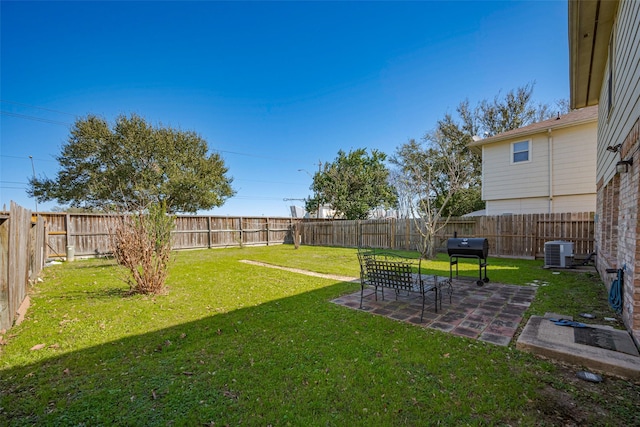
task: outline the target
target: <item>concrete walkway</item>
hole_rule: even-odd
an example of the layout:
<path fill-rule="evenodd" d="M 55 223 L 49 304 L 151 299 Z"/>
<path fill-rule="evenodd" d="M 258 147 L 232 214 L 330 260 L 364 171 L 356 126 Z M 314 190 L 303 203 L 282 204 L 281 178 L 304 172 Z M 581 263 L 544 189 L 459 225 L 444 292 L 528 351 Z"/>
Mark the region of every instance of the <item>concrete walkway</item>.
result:
<path fill-rule="evenodd" d="M 357 278 L 346 276 L 319 273 L 301 269 L 288 267 L 285 267 L 267 263 L 249 260 L 240 260 L 240 262 L 247 264 L 282 270 L 306 275 L 314 277 L 317 277 L 334 280 L 348 282 L 359 282 L 359 278 Z"/>
<path fill-rule="evenodd" d="M 576 328 L 569 326 L 560 326 L 549 319 L 561 319 L 574 320 L 570 317 L 552 313 L 547 313 L 544 317 L 538 316 L 531 316 L 515 344 L 518 349 L 529 351 L 535 354 L 586 368 L 598 372 L 636 380 L 640 379 L 640 355 L 628 331 L 614 329 L 610 326 L 589 324 L 587 328 Z"/>

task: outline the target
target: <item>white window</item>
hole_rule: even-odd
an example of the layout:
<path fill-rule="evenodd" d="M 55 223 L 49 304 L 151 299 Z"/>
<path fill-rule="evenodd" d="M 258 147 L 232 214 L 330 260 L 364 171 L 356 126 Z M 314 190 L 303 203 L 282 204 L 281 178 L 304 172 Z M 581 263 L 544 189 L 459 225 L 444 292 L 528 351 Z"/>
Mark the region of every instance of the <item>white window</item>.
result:
<path fill-rule="evenodd" d="M 530 141 L 528 140 L 526 141 L 516 142 L 512 144 L 512 163 L 529 162 L 530 160 Z"/>

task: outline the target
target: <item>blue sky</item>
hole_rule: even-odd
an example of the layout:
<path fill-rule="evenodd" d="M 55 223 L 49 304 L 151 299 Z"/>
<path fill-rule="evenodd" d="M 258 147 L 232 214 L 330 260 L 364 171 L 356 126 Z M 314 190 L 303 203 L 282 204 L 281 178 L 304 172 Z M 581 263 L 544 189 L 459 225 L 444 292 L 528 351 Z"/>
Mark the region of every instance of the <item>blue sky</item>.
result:
<path fill-rule="evenodd" d="M 289 216 L 289 203 L 282 199 L 302 199 L 310 194 L 311 175 L 321 162 L 334 160 L 339 150 L 377 149 L 390 155 L 409 138 L 421 138 L 446 113 L 452 113 L 465 98 L 473 104 L 534 81 L 536 102 L 551 103 L 569 96 L 566 1 L 278 2 L 0 2 L 1 29 L 0 208 L 11 200 L 35 210 L 35 203 L 24 191 L 34 165 L 36 175 L 54 178 L 58 169 L 55 160 L 75 118 L 97 113 L 111 122 L 120 114 L 137 113 L 154 124 L 196 131 L 224 158 L 238 194 L 220 207 L 204 213 L 216 215 Z M 38 205 L 40 211 L 53 209 L 56 201 Z"/>

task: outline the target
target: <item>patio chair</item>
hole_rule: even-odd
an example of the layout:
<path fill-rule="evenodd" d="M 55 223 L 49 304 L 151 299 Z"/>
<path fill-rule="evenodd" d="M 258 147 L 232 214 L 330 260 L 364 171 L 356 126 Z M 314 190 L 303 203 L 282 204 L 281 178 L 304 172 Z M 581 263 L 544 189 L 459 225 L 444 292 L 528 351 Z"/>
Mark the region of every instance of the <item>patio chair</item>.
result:
<path fill-rule="evenodd" d="M 375 283 L 369 280 L 369 274 L 367 266 L 370 262 L 376 258 L 376 249 L 369 247 L 358 247 L 358 257 L 360 268 L 361 295 L 366 287 L 371 286 L 374 288 L 374 295 L 377 302 L 378 296 L 378 289 L 381 293 L 382 299 L 384 299 L 384 289 L 380 287 Z M 361 302 L 361 309 L 362 307 L 362 300 Z"/>

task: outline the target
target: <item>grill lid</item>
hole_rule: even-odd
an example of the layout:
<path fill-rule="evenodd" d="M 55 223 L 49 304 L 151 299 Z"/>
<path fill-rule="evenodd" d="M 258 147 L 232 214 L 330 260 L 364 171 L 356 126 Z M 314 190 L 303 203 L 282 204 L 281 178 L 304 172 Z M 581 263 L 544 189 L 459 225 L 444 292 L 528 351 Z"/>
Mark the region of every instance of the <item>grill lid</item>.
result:
<path fill-rule="evenodd" d="M 489 244 L 488 243 L 488 239 L 484 238 L 450 238 L 447 242 L 447 250 L 449 256 L 468 256 L 486 259 L 488 255 Z"/>

